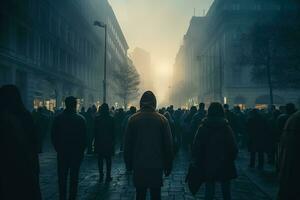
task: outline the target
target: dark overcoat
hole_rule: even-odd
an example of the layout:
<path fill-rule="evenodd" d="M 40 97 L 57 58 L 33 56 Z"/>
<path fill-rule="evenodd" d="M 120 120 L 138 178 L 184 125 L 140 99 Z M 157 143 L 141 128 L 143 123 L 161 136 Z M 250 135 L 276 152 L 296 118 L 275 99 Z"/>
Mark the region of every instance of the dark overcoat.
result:
<path fill-rule="evenodd" d="M 95 138 L 95 150 L 98 155 L 107 156 L 111 156 L 114 154 L 115 138 L 115 123 L 113 117 L 111 116 L 107 113 L 108 114 L 101 114 L 95 118 L 94 130 Z"/>
<path fill-rule="evenodd" d="M 232 130 L 228 123 L 228 121 L 223 118 L 208 118 L 203 121 L 198 130 L 193 143 L 192 151 L 192 155 L 194 162 L 198 167 L 201 172 L 202 181 L 206 182 L 209 181 L 224 181 L 236 178 L 237 174 L 235 163 L 238 151 L 237 147 Z"/>
<path fill-rule="evenodd" d="M 156 101 L 154 95 L 147 95 L 141 100 L 141 110 L 130 118 L 128 124 L 125 135 L 124 157 L 127 169 L 132 169 L 133 173 L 134 185 L 137 187 L 150 187 L 154 188 L 161 187 L 163 184 L 162 176 L 164 171 L 170 171 L 172 167 L 173 155 L 173 142 L 169 124 L 167 119 L 162 115 L 155 111 Z"/>
<path fill-rule="evenodd" d="M 300 197 L 299 183 L 300 177 L 300 162 L 299 158 L 300 146 L 300 111 L 290 117 L 284 129 L 284 132 L 281 143 L 283 152 L 282 154 L 280 170 L 280 187 L 278 196 L 278 200 L 282 200 L 299 199 Z"/>

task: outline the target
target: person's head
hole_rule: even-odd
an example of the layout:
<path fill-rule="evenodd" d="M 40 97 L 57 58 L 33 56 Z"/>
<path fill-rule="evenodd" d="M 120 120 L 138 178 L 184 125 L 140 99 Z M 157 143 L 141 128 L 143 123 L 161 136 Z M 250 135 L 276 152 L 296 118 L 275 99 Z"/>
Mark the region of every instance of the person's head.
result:
<path fill-rule="evenodd" d="M 217 102 L 212 102 L 214 103 L 211 103 L 208 109 L 208 112 L 207 117 L 210 118 L 224 118 L 225 116 L 224 110 L 221 104 Z"/>
<path fill-rule="evenodd" d="M 157 101 L 155 96 L 152 91 L 146 91 L 142 96 L 140 101 L 140 105 L 141 109 L 146 108 L 150 108 L 155 110 L 157 105 Z"/>
<path fill-rule="evenodd" d="M 171 114 L 167 111 L 164 113 L 164 115 L 170 123 L 171 119 L 172 120 Z"/>
<path fill-rule="evenodd" d="M 234 109 L 235 112 L 240 112 L 241 110 L 240 106 L 235 106 Z"/>
<path fill-rule="evenodd" d="M 256 117 L 260 115 L 259 110 L 257 109 L 253 109 L 249 111 L 249 116 L 254 117 Z"/>
<path fill-rule="evenodd" d="M 199 110 L 204 110 L 205 108 L 205 104 L 204 103 L 200 103 L 199 106 Z"/>
<path fill-rule="evenodd" d="M 285 107 L 286 109 L 286 114 L 291 115 L 297 111 L 295 105 L 292 103 L 288 103 L 288 105 L 287 103 Z"/>
<path fill-rule="evenodd" d="M 77 99 L 75 97 L 71 96 L 70 96 L 66 98 L 65 101 L 66 110 L 72 111 L 76 111 L 77 101 Z"/>
<path fill-rule="evenodd" d="M 5 110 L 9 112 L 19 113 L 25 111 L 25 107 L 22 100 L 19 90 L 15 85 L 5 85 L 0 88 L 0 111 Z"/>
<path fill-rule="evenodd" d="M 274 112 L 272 111 L 276 110 L 276 106 L 274 105 L 269 105 L 268 107 L 268 111 L 270 112 Z"/>
<path fill-rule="evenodd" d="M 229 110 L 229 105 L 228 104 L 224 104 L 223 108 L 224 106 L 224 110 Z"/>
<path fill-rule="evenodd" d="M 81 112 L 84 113 L 85 112 L 85 108 L 84 105 L 81 109 Z"/>
<path fill-rule="evenodd" d="M 197 110 L 196 106 L 192 106 L 190 109 L 190 113 L 196 113 L 197 111 Z"/>
<path fill-rule="evenodd" d="M 100 107 L 99 111 L 100 113 L 100 114 L 104 115 L 108 115 L 109 113 L 109 107 L 107 103 L 103 103 Z"/>
<path fill-rule="evenodd" d="M 132 114 L 136 113 L 137 109 L 135 108 L 137 107 L 131 106 L 129 110 L 131 114 Z"/>

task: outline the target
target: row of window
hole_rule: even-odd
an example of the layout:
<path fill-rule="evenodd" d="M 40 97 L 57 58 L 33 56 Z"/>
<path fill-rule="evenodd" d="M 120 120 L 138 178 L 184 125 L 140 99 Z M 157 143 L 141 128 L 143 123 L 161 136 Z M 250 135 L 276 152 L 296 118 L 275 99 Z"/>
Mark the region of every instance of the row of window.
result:
<path fill-rule="evenodd" d="M 281 5 L 277 4 L 273 4 L 263 5 L 259 3 L 255 3 L 255 4 L 250 6 L 246 4 L 234 3 L 230 4 L 225 4 L 223 8 L 225 9 L 223 10 L 229 10 L 238 11 L 242 9 L 251 10 L 258 10 L 256 11 L 265 10 L 279 10 L 281 9 Z"/>

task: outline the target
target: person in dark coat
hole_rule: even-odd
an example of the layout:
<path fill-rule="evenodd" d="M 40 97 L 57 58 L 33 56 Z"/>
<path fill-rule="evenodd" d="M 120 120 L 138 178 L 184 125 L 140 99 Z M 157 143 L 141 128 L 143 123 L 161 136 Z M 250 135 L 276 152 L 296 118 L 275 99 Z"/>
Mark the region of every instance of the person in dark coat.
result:
<path fill-rule="evenodd" d="M 103 160 L 107 161 L 106 162 L 106 181 L 108 182 L 112 180 L 111 174 L 112 160 L 112 156 L 114 155 L 115 141 L 115 125 L 113 117 L 110 115 L 109 108 L 108 104 L 104 103 L 105 104 L 102 104 L 99 111 L 99 115 L 95 118 L 94 128 L 95 140 L 95 151 L 98 155 L 98 163 L 100 179 L 98 180 L 102 181 L 104 177 L 103 168 Z"/>
<path fill-rule="evenodd" d="M 155 111 L 156 105 L 156 98 L 151 91 L 148 91 L 143 94 L 140 103 L 141 110 L 132 116 L 129 120 L 125 136 L 124 158 L 127 170 L 133 170 L 133 181 L 136 188 L 136 200 L 145 200 L 147 191 L 150 188 L 151 200 L 161 200 L 161 188 L 163 185 L 163 172 L 167 177 L 171 173 L 173 157 L 173 147 L 172 136 L 168 120 L 162 115 Z"/>
<path fill-rule="evenodd" d="M 65 100 L 66 109 L 60 114 L 56 116 L 53 122 L 51 134 L 52 138 L 52 143 L 57 153 L 57 170 L 58 174 L 59 194 L 59 200 L 67 200 L 67 183 L 69 172 L 70 174 L 70 183 L 69 200 L 75 200 L 77 195 L 78 181 L 80 169 L 81 164 L 84 157 L 84 153 L 86 146 L 86 122 L 83 116 L 82 116 L 76 112 L 76 108 L 77 100 L 75 97 L 67 97 Z"/>
<path fill-rule="evenodd" d="M 94 121 L 96 113 L 95 109 L 97 109 L 94 107 L 89 107 L 87 111 L 84 117 L 85 117 L 87 126 L 87 154 L 93 154 L 94 152 L 93 144 L 94 140 Z"/>
<path fill-rule="evenodd" d="M 124 147 L 124 139 L 126 130 L 128 123 L 129 120 L 131 116 L 137 112 L 137 111 L 136 107 L 132 106 L 131 106 L 129 110 L 122 123 L 122 139 L 120 149 L 120 151 L 123 151 Z"/>
<path fill-rule="evenodd" d="M 235 161 L 237 157 L 238 151 L 233 132 L 228 122 L 225 118 L 224 110 L 220 103 L 212 103 L 209 108 L 207 118 L 203 120 L 203 121 L 198 130 L 193 142 L 192 151 L 192 157 L 194 162 L 199 169 L 200 174 L 201 172 L 202 181 L 206 183 L 205 200 L 213 200 L 215 191 L 215 183 L 220 182 L 222 187 L 223 199 L 226 200 L 231 200 L 230 181 L 233 179 L 237 178 L 237 173 L 235 165 Z"/>
<path fill-rule="evenodd" d="M 200 103 L 199 106 L 199 108 L 197 112 L 193 117 L 191 123 L 191 129 L 192 139 L 193 139 L 196 133 L 201 122 L 206 116 L 205 105 L 204 103 Z"/>
<path fill-rule="evenodd" d="M 266 119 L 261 115 L 257 109 L 254 109 L 249 112 L 249 117 L 246 123 L 246 129 L 248 136 L 248 149 L 250 153 L 250 163 L 249 167 L 252 168 L 256 167 L 255 166 L 256 160 L 256 156 L 258 153 L 258 164 L 257 168 L 259 169 L 263 169 L 264 165 L 264 159 L 267 148 L 266 142 L 268 138 L 268 124 Z"/>
<path fill-rule="evenodd" d="M 37 112 L 34 119 L 37 133 L 38 135 L 38 143 L 39 153 L 42 153 L 43 151 L 44 141 L 46 137 L 48 130 L 49 130 L 50 118 L 47 114 L 45 108 L 43 107 L 39 107 L 37 110 Z"/>
<path fill-rule="evenodd" d="M 197 110 L 196 106 L 192 106 L 189 111 L 184 120 L 184 137 L 183 135 L 184 147 L 189 151 L 192 144 L 195 133 L 193 133 L 192 126 L 192 121 L 194 116 L 197 112 Z"/>
<path fill-rule="evenodd" d="M 115 134 L 116 146 L 117 146 L 121 147 L 119 148 L 120 150 L 123 148 L 121 148 L 123 144 L 122 145 L 124 137 L 124 136 L 122 127 L 124 119 L 126 116 L 126 114 L 123 108 L 118 108 L 113 117 L 115 121 Z"/>
<path fill-rule="evenodd" d="M 300 146 L 300 110 L 293 115 L 289 119 L 286 124 L 282 138 L 281 144 L 283 153 L 282 154 L 280 169 L 280 185 L 279 189 L 278 200 L 286 200 L 299 199 L 300 197 L 299 183 L 300 177 L 300 162 L 299 158 Z"/>
<path fill-rule="evenodd" d="M 277 125 L 279 132 L 280 135 L 278 137 L 280 138 L 283 133 L 285 126 L 286 123 L 291 115 L 293 115 L 296 111 L 297 113 L 297 110 L 294 104 L 293 103 L 290 103 L 286 104 L 285 108 L 285 112 L 282 114 L 278 116 L 277 121 Z"/>
<path fill-rule="evenodd" d="M 38 147 L 38 138 L 33 119 L 30 112 L 26 110 L 21 98 L 20 93 L 16 86 L 12 85 L 5 85 L 0 88 L 0 150 L 1 156 L 0 173 L 0 200 L 17 200 L 22 199 L 39 200 L 41 199 L 41 195 L 39 183 L 39 170 Z"/>

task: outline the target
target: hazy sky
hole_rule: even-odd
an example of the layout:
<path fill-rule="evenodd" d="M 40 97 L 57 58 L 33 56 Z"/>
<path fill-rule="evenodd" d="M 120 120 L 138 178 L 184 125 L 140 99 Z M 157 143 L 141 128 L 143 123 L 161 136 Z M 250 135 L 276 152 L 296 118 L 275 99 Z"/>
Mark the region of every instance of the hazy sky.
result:
<path fill-rule="evenodd" d="M 196 16 L 203 15 L 205 9 L 207 11 L 213 0 L 109 0 L 113 8 L 124 33 L 131 50 L 138 46 L 150 52 L 152 60 L 154 73 L 156 74 L 154 79 L 156 87 L 160 89 L 155 92 L 160 96 L 160 101 L 165 98 L 168 90 L 172 74 L 172 67 L 174 63 L 175 57 L 181 43 L 184 35 L 186 32 L 191 18 L 194 14 L 194 7 Z"/>

